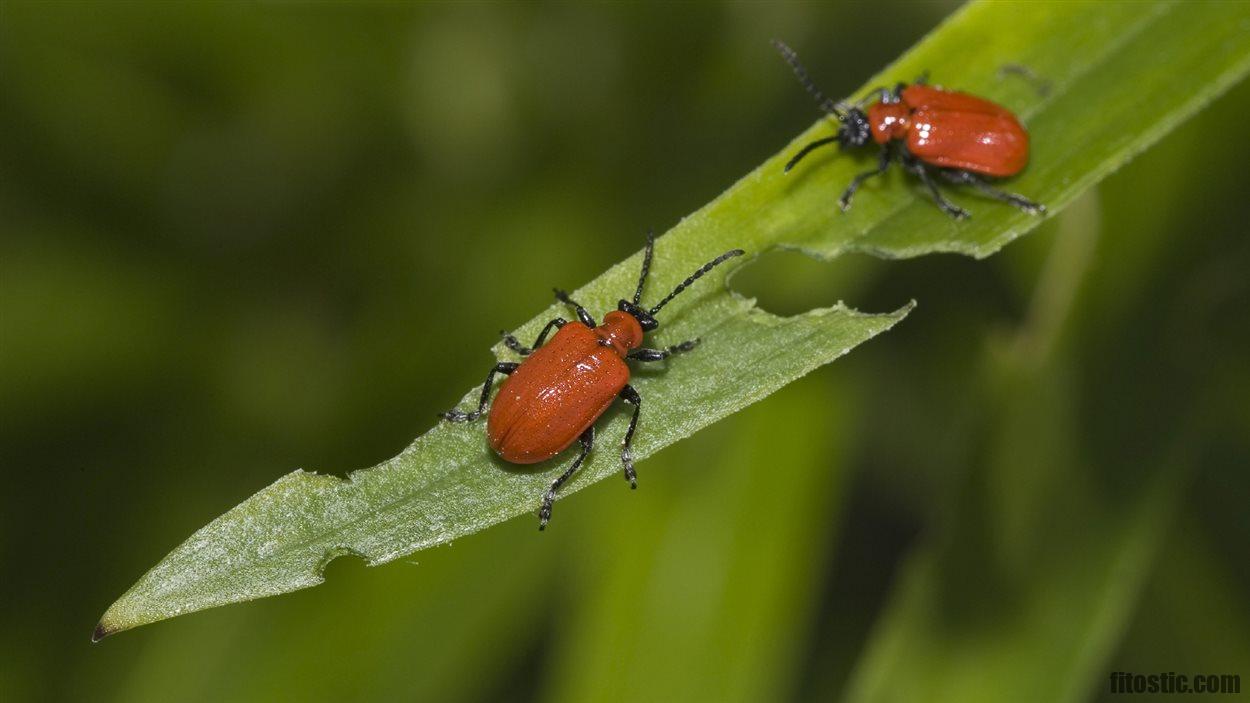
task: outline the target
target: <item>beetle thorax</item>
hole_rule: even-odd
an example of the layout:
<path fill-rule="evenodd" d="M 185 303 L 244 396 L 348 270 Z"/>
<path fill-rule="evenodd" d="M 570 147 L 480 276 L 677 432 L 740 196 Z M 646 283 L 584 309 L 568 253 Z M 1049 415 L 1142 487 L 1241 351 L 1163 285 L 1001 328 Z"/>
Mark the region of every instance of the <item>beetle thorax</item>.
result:
<path fill-rule="evenodd" d="M 622 358 L 631 350 L 637 348 L 642 344 L 644 332 L 639 322 L 630 314 L 618 310 L 609 312 L 605 315 L 603 323 L 594 330 L 597 336 L 612 346 Z"/>
<path fill-rule="evenodd" d="M 905 138 L 910 127 L 911 108 L 903 103 L 885 103 L 879 102 L 869 106 L 868 113 L 873 138 L 877 143 L 884 144 L 892 140 Z"/>

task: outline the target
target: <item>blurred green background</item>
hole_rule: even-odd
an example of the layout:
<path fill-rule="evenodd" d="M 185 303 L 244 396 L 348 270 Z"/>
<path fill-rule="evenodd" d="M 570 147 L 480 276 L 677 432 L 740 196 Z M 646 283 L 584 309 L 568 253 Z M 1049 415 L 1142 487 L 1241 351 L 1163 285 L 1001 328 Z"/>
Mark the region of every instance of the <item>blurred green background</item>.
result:
<path fill-rule="evenodd" d="M 793 253 L 769 253 L 731 282 L 774 312 L 791 313 L 841 300 L 866 311 L 888 311 L 915 297 L 921 306 L 891 333 L 640 466 L 640 491 L 607 480 L 561 505 L 557 522 L 540 537 L 530 516 L 375 570 L 341 558 L 318 589 L 174 619 L 90 645 L 90 630 L 108 604 L 190 533 L 294 467 L 341 473 L 392 457 L 485 372 L 497 330 L 520 323 L 549 302 L 551 286 L 575 287 L 639 248 L 645 229 L 665 230 L 780 148 L 816 115 L 767 40 L 776 35 L 795 45 L 829 94 L 844 95 L 915 42 L 955 7 L 952 3 L 592 5 L 3 3 L 0 7 L 0 460 L 6 484 L 0 516 L 0 693 L 5 701 L 528 700 L 1105 700 L 1112 670 L 1250 673 L 1250 477 L 1250 239 L 1246 228 L 1249 86 L 1241 85 L 1032 235 L 985 262 L 947 255 L 891 263 L 854 255 L 823 265 Z"/>

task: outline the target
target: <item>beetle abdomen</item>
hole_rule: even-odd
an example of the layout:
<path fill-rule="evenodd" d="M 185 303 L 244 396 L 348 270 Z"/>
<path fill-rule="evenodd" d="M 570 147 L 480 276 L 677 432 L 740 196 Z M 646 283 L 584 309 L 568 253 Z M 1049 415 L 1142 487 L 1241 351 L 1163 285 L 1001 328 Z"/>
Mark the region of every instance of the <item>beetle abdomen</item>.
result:
<path fill-rule="evenodd" d="M 969 94 L 922 86 L 910 86 L 902 92 L 903 100 L 912 110 L 907 141 L 907 150 L 924 162 L 943 167 L 960 169 L 994 177 L 1012 176 L 1022 170 L 1028 162 L 1029 148 L 1029 135 L 1012 113 L 998 104 Z"/>
<path fill-rule="evenodd" d="M 488 417 L 487 436 L 491 447 L 506 461 L 521 464 L 537 463 L 553 457 L 573 443 L 610 405 L 629 379 L 629 368 L 612 347 L 602 345 L 593 330 L 578 322 L 571 322 L 562 327 L 549 342 L 529 356 L 501 386 Z"/>
<path fill-rule="evenodd" d="M 952 113 L 948 111 L 917 110 L 913 114 L 907 141 L 908 150 L 916 157 L 928 163 L 943 167 L 960 169 L 994 177 L 1013 176 L 1027 165 L 1029 148 L 1028 135 L 1015 119 L 1008 115 L 987 115 L 976 113 Z"/>

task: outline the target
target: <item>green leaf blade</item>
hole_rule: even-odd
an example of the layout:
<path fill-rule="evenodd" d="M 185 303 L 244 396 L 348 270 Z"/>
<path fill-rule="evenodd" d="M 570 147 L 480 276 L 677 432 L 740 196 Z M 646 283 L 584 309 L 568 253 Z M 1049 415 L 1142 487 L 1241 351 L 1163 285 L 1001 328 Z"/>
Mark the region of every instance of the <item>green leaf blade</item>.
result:
<path fill-rule="evenodd" d="M 1215 2 L 1176 3 L 1069 2 L 1065 3 L 972 3 L 952 17 L 893 65 L 865 84 L 865 88 L 912 81 L 927 70 L 933 83 L 994 99 L 1017 112 L 1031 133 L 1031 161 L 1023 173 L 1000 186 L 1045 204 L 1053 215 L 1204 106 L 1250 72 L 1250 4 Z M 957 223 L 936 210 L 915 179 L 898 172 L 868 181 L 855 198 L 854 206 L 833 229 L 828 224 L 837 196 L 855 174 L 870 169 L 875 157 L 868 148 L 855 157 L 828 148 L 814 153 L 790 175 L 796 180 L 779 193 L 777 207 L 787 208 L 783 226 L 792 240 L 796 231 L 806 232 L 798 246 L 826 259 L 851 250 L 889 258 L 910 258 L 940 251 L 985 258 L 1036 227 L 1043 219 L 958 190 L 947 190 L 952 199 L 972 212 L 972 219 Z M 763 167 L 780 171 L 786 159 L 805 143 L 831 135 L 833 127 L 822 120 Z M 1049 94 L 1040 97 L 1024 79 L 999 76 L 1001 66 L 1023 64 L 1050 84 Z M 899 190 L 912 190 L 912 198 L 899 197 Z"/>
<path fill-rule="evenodd" d="M 1250 3 L 1070 2 L 1042 4 L 970 3 L 864 87 L 910 81 L 927 69 L 935 82 L 1000 101 L 1019 112 L 1032 134 L 1032 161 L 1024 173 L 1003 186 L 1044 203 L 1053 215 L 1250 71 Z M 551 478 L 552 465 L 520 470 L 493 457 L 484 443 L 480 424 L 452 427 L 440 423 L 393 460 L 343 479 L 302 472 L 289 474 L 205 527 L 148 572 L 104 614 L 97 636 L 205 608 L 282 593 L 320 583 L 323 566 L 335 556 L 352 552 L 376 565 L 531 511 Z M 738 246 L 756 254 L 777 247 L 799 248 L 823 259 L 854 251 L 897 259 L 944 251 L 986 257 L 1043 221 L 1001 204 L 955 192 L 952 198 L 973 212 L 973 220 L 955 223 L 933 207 L 914 180 L 896 171 L 861 189 L 851 213 L 838 214 L 835 200 L 852 176 L 868 167 L 873 155 L 823 151 L 787 175 L 781 167 L 801 144 L 832 133 L 823 120 L 660 239 L 648 301 L 716 253 Z M 840 306 L 785 319 L 769 315 L 724 291 L 723 282 L 738 260 L 719 269 L 668 307 L 657 345 L 701 336 L 704 345 L 658 371 L 640 370 L 635 382 L 645 401 L 636 454 L 641 459 L 834 359 L 900 320 L 909 308 L 881 316 L 859 314 Z M 622 412 L 606 415 L 596 451 L 562 497 L 620 470 L 617 448 L 626 421 Z M 575 293 L 594 312 L 610 309 L 633 285 L 641 257 L 635 254 Z M 1019 82 L 998 78 L 997 69 L 1007 63 L 1022 63 L 1052 83 L 1051 93 L 1041 98 Z M 516 330 L 521 339 L 531 339 L 548 319 L 566 312 L 553 306 Z M 779 61 L 777 80 L 791 80 Z"/>
<path fill-rule="evenodd" d="M 550 471 L 517 469 L 496 458 L 483 441 L 481 421 L 465 424 L 441 423 L 392 460 L 371 469 L 354 472 L 347 480 L 298 470 L 288 474 L 204 527 L 172 552 L 111 607 L 100 622 L 104 634 L 211 607 L 293 591 L 322 583 L 324 566 L 338 555 L 355 554 L 375 566 L 536 509 L 551 478 Z M 704 338 L 698 352 L 673 361 L 668 368 L 637 374 L 633 382 L 644 398 L 644 414 L 634 453 L 639 460 L 760 399 L 894 325 L 910 311 L 911 305 L 886 315 L 861 314 L 840 306 L 783 319 L 756 309 L 750 302 L 723 292 L 674 325 L 676 332 Z M 619 411 L 602 423 L 599 442 L 584 468 L 561 491 L 562 498 L 620 470 L 619 445 L 629 416 Z"/>

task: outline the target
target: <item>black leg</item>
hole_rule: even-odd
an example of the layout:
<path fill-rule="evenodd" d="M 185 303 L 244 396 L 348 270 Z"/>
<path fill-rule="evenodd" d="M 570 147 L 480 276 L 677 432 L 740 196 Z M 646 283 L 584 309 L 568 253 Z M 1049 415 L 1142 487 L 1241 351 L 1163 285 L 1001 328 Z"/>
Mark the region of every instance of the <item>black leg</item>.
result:
<path fill-rule="evenodd" d="M 929 71 L 926 69 L 913 82 L 913 84 L 923 86 L 928 85 L 929 81 Z M 901 88 L 899 92 L 901 98 Z"/>
<path fill-rule="evenodd" d="M 586 430 L 582 434 L 578 439 L 583 449 L 570 466 L 561 476 L 554 480 L 550 487 L 544 495 L 540 511 L 540 522 L 539 531 L 544 530 L 550 519 L 556 492 L 578 469 L 592 449 L 595 433 L 595 429 L 593 425 Z"/>
<path fill-rule="evenodd" d="M 897 102 L 896 95 L 887 88 L 883 86 L 879 86 L 869 91 L 862 99 L 855 103 L 855 106 L 861 109 L 867 105 L 875 99 L 880 102 L 889 103 Z M 900 90 L 903 85 L 901 82 L 896 90 Z"/>
<path fill-rule="evenodd" d="M 639 361 L 650 362 L 663 360 L 673 355 L 689 351 L 693 349 L 700 343 L 700 339 L 694 339 L 662 349 L 642 348 L 635 349 L 627 355 L 627 358 Z"/>
<path fill-rule="evenodd" d="M 573 307 L 580 321 L 587 326 L 593 328 L 598 326 L 594 319 L 583 306 L 570 299 L 567 292 L 561 289 L 553 289 L 557 300 Z"/>
<path fill-rule="evenodd" d="M 924 164 L 912 158 L 907 158 L 905 162 L 906 167 L 920 178 L 921 182 L 926 186 L 938 207 L 946 214 L 956 219 L 966 219 L 971 216 L 968 212 L 952 203 L 943 196 Z"/>
<path fill-rule="evenodd" d="M 499 332 L 503 337 L 503 341 L 506 347 L 520 355 L 526 356 L 542 346 L 546 337 L 552 328 L 559 329 L 568 323 L 565 319 L 557 317 L 547 323 L 544 327 L 531 347 L 526 347 L 520 344 L 518 340 L 512 335 L 504 331 Z"/>
<path fill-rule="evenodd" d="M 1044 214 L 1046 210 L 1045 206 L 1030 200 L 1020 195 L 1003 191 L 993 187 L 978 175 L 967 171 L 957 170 L 943 170 L 939 173 L 948 181 L 958 184 L 971 185 L 982 193 L 1000 201 L 1008 203 L 1027 213 L 1037 215 Z"/>
<path fill-rule="evenodd" d="M 625 479 L 630 482 L 631 489 L 636 489 L 637 485 L 636 474 L 633 463 L 632 446 L 632 441 L 641 410 L 641 397 L 632 386 L 626 385 L 619 394 L 624 401 L 634 406 L 634 411 L 628 428 L 623 441 L 621 456 Z"/>
<path fill-rule="evenodd" d="M 813 141 L 802 148 L 784 167 L 784 172 L 789 172 L 801 160 L 808 154 L 815 149 L 820 147 L 837 141 L 838 137 L 834 136 Z"/>
<path fill-rule="evenodd" d="M 482 390 L 477 409 L 471 412 L 465 412 L 455 408 L 439 415 L 447 420 L 454 422 L 467 422 L 475 420 L 484 412 L 487 403 L 494 378 L 497 372 L 508 375 L 515 371 L 521 364 L 514 362 L 500 362 L 495 365 L 488 374 Z"/>
<path fill-rule="evenodd" d="M 883 145 L 880 150 L 878 165 L 876 169 L 858 174 L 853 179 L 839 199 L 839 207 L 845 213 L 850 207 L 851 201 L 854 195 L 864 180 L 884 173 L 888 168 L 890 163 L 891 157 L 890 149 L 888 145 Z"/>
<path fill-rule="evenodd" d="M 1000 67 L 998 73 L 1000 79 L 1010 76 L 1015 76 L 1021 78 L 1030 84 L 1040 97 L 1044 97 L 1048 96 L 1051 90 L 1052 86 L 1050 81 L 1039 76 L 1026 66 L 1021 64 L 1011 63 L 1007 63 Z"/>

